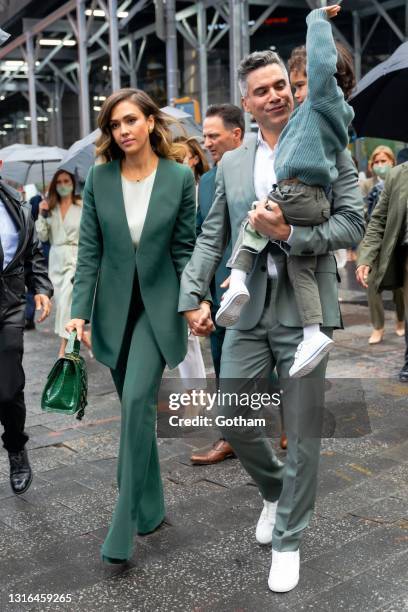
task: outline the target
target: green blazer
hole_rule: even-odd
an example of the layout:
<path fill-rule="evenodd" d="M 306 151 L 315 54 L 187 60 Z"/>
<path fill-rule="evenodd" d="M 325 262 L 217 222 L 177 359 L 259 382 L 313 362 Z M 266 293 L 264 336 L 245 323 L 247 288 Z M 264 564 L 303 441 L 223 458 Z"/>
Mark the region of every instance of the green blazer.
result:
<path fill-rule="evenodd" d="M 92 320 L 92 341 L 95 357 L 110 368 L 116 367 L 128 317 L 134 279 L 136 271 L 141 295 L 156 341 L 167 364 L 173 368 L 185 358 L 187 343 L 187 325 L 177 311 L 180 276 L 193 251 L 195 239 L 195 184 L 193 174 L 188 167 L 166 159 L 160 159 L 155 178 L 144 226 L 138 247 L 135 251 L 129 230 L 124 205 L 119 161 L 93 166 L 86 179 L 79 243 L 78 260 L 74 283 L 71 317 Z"/>
<path fill-rule="evenodd" d="M 394 289 L 403 286 L 403 261 L 397 248 L 405 232 L 408 201 L 408 161 L 392 169 L 385 180 L 384 188 L 379 201 L 374 210 L 359 250 L 357 265 L 369 265 L 371 269 L 369 277 L 376 291 L 383 289 Z"/>
<path fill-rule="evenodd" d="M 192 258 L 182 274 L 179 308 L 180 312 L 197 308 L 200 298 L 204 296 L 209 283 L 230 239 L 235 244 L 241 224 L 246 217 L 253 201 L 257 199 L 253 182 L 253 172 L 257 142 L 256 135 L 250 135 L 239 148 L 224 154 L 217 168 L 215 200 L 202 227 L 202 232 L 197 241 Z M 338 177 L 332 186 L 333 200 L 331 217 L 326 223 L 312 227 L 294 227 L 290 243 L 290 252 L 295 255 L 317 255 L 316 279 L 318 283 L 325 327 L 342 327 L 342 322 L 338 303 L 336 262 L 332 251 L 341 248 L 346 248 L 359 243 L 364 233 L 363 203 L 358 185 L 357 172 L 348 150 L 337 155 Z M 258 258 L 247 283 L 251 298 L 244 307 L 235 329 L 248 330 L 256 326 L 260 319 L 264 307 L 267 282 L 267 272 L 266 249 Z M 288 277 L 286 266 L 286 256 L 278 256 L 275 260 L 278 269 L 277 318 L 281 324 L 290 327 L 302 327 L 294 296 L 293 289 Z"/>

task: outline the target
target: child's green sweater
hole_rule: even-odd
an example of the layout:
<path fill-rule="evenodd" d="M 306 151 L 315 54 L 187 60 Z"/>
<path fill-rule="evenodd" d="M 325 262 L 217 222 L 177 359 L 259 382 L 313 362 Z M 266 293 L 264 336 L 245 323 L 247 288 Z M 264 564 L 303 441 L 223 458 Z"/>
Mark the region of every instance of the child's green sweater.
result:
<path fill-rule="evenodd" d="M 307 17 L 308 28 L 306 41 L 307 61 L 308 93 L 306 99 L 292 114 L 279 139 L 275 162 L 276 181 L 295 178 L 308 185 L 327 186 L 338 177 L 336 166 L 336 154 L 345 149 L 348 143 L 348 127 L 354 115 L 353 109 L 345 100 L 344 96 L 335 79 L 337 59 L 337 53 L 330 24 L 323 9 L 314 9 Z"/>

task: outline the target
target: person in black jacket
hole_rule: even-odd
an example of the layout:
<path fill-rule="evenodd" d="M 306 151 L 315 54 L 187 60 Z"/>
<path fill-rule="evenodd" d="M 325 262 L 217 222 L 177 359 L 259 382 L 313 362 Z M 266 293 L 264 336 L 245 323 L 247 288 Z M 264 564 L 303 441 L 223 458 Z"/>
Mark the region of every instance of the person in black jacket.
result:
<path fill-rule="evenodd" d="M 0 420 L 4 428 L 2 438 L 4 447 L 8 452 L 10 464 L 10 482 L 14 493 L 18 495 L 24 493 L 32 482 L 32 473 L 25 446 L 29 436 L 24 432 L 26 411 L 23 392 L 25 377 L 22 365 L 23 351 L 23 333 L 25 322 L 25 298 L 26 288 L 34 294 L 36 311 L 42 310 L 38 322 L 42 321 L 49 315 L 51 308 L 50 298 L 53 293 L 52 285 L 48 278 L 46 265 L 36 233 L 29 206 L 20 202 L 19 194 L 0 180 Z"/>

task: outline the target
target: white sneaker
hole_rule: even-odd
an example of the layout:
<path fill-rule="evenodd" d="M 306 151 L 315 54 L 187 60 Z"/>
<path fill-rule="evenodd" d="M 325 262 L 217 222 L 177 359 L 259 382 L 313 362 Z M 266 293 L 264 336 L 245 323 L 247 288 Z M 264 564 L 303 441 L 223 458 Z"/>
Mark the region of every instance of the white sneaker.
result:
<path fill-rule="evenodd" d="M 277 506 L 278 502 L 271 502 L 264 500 L 264 507 L 262 511 L 256 527 L 256 539 L 258 543 L 264 545 L 272 543 L 272 534 L 275 524 L 276 520 L 276 516 Z"/>
<path fill-rule="evenodd" d="M 299 581 L 299 571 L 300 561 L 299 550 L 295 551 L 279 552 L 272 549 L 272 562 L 268 582 L 269 589 L 275 592 L 287 592 L 295 588 Z"/>
<path fill-rule="evenodd" d="M 235 324 L 238 320 L 243 306 L 248 301 L 250 296 L 246 286 L 243 284 L 235 289 L 228 289 L 224 295 L 219 309 L 216 315 L 216 323 L 221 326 L 225 327 L 229 327 Z"/>
<path fill-rule="evenodd" d="M 330 350 L 334 347 L 334 343 L 330 338 L 320 331 L 319 331 L 310 338 L 301 342 L 298 347 L 295 356 L 294 362 L 289 371 L 289 376 L 291 377 L 298 378 L 304 376 L 314 370 L 316 367 Z"/>

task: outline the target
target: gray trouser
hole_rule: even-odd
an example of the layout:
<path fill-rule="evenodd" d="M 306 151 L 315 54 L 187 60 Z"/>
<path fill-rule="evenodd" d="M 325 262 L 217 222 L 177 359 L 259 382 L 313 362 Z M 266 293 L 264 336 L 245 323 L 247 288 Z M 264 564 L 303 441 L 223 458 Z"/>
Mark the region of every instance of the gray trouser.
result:
<path fill-rule="evenodd" d="M 281 209 L 287 223 L 296 226 L 309 226 L 318 225 L 328 220 L 330 216 L 330 205 L 322 187 L 314 187 L 299 183 L 279 185 L 277 189 L 269 194 L 268 198 L 276 202 Z M 296 302 L 303 326 L 314 324 L 322 324 L 322 313 L 317 282 L 315 276 L 317 259 L 315 255 L 293 256 L 289 254 L 287 262 L 288 275 L 294 290 Z M 229 262 L 228 266 L 234 269 L 242 270 L 247 273 L 251 272 L 257 255 L 262 251 L 269 242 L 269 238 L 261 235 L 246 221 L 243 226 Z"/>
<path fill-rule="evenodd" d="M 268 282 L 269 291 L 262 316 L 256 328 L 245 331 L 227 328 L 222 353 L 220 387 L 221 392 L 247 393 L 257 379 L 267 379 L 276 365 L 280 387 L 283 391 L 283 424 L 288 436 L 288 448 L 285 466 L 276 457 L 270 442 L 262 428 L 245 425 L 220 428 L 224 436 L 230 442 L 243 466 L 256 483 L 264 499 L 271 501 L 279 500 L 272 544 L 274 550 L 287 551 L 298 549 L 302 533 L 309 523 L 315 502 L 320 451 L 320 431 L 324 402 L 324 384 L 327 356 L 310 375 L 297 379 L 289 379 L 288 373 L 293 361 L 295 352 L 303 334 L 302 329 L 285 327 L 278 322 L 275 309 L 276 280 L 271 278 Z M 240 415 L 246 419 L 258 416 L 249 406 L 226 403 L 219 408 L 228 419 Z M 333 330 L 323 330 L 330 337 Z"/>

